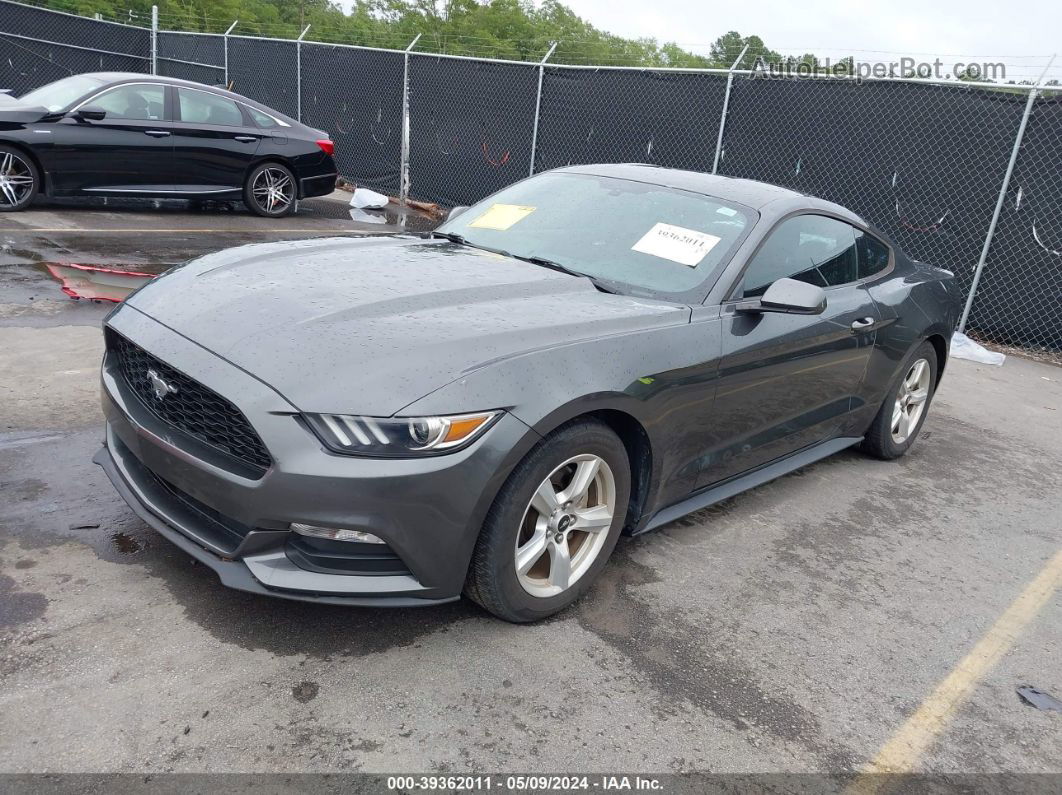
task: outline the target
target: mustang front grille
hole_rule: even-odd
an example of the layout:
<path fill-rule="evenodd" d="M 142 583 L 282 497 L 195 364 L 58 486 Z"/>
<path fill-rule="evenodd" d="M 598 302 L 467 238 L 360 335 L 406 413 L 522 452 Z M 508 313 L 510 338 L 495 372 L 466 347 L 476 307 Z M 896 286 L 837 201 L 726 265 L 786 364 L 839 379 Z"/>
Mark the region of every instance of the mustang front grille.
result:
<path fill-rule="evenodd" d="M 165 423 L 242 462 L 261 475 L 273 462 L 261 439 L 237 407 L 223 397 L 172 367 L 118 334 L 108 331 L 108 346 L 126 383 L 148 410 Z"/>

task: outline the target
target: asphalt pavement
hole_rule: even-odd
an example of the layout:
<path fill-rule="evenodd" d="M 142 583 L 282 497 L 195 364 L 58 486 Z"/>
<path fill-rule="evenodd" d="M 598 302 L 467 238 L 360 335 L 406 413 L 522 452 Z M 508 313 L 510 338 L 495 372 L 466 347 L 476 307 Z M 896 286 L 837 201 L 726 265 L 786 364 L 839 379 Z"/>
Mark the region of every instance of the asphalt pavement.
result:
<path fill-rule="evenodd" d="M 505 625 L 466 601 L 429 609 L 371 610 L 292 603 L 231 591 L 138 520 L 90 460 L 103 438 L 97 390 L 104 305 L 69 301 L 34 263 L 90 254 L 106 264 L 155 265 L 205 249 L 275 234 L 246 217 L 229 228 L 200 233 L 205 217 L 216 227 L 220 211 L 43 208 L 0 223 L 6 261 L 0 271 L 0 772 L 173 771 L 566 772 L 858 772 L 889 751 L 911 770 L 947 773 L 1062 773 L 1062 714 L 1028 707 L 1015 691 L 1027 683 L 1062 698 L 1062 597 L 1057 587 L 1062 538 L 1062 368 L 1010 357 L 1001 369 L 953 360 L 914 450 L 898 462 L 879 462 L 848 451 L 633 540 L 622 539 L 602 579 L 577 606 L 538 626 Z M 319 234 L 366 233 L 352 218 L 289 218 Z"/>

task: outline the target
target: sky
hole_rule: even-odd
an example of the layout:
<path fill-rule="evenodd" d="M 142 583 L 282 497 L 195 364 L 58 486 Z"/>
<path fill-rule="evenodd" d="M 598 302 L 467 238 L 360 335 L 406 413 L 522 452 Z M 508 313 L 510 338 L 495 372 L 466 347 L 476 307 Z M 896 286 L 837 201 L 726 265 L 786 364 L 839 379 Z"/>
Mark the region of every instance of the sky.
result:
<path fill-rule="evenodd" d="M 920 3 L 886 4 L 809 0 L 798 2 L 755 1 L 720 3 L 697 0 L 561 0 L 583 18 L 600 29 L 628 38 L 651 37 L 663 41 L 674 41 L 689 50 L 706 53 L 711 41 L 729 30 L 760 36 L 771 49 L 787 54 L 813 53 L 837 58 L 851 53 L 857 60 L 878 61 L 900 58 L 879 51 L 900 53 L 928 61 L 938 54 L 949 71 L 957 60 L 1001 61 L 1008 67 L 1008 79 L 1036 79 L 1056 50 L 1061 54 L 1049 76 L 1062 78 L 1062 4 L 1056 0 L 1028 0 L 1006 3 L 995 0 L 948 0 Z"/>

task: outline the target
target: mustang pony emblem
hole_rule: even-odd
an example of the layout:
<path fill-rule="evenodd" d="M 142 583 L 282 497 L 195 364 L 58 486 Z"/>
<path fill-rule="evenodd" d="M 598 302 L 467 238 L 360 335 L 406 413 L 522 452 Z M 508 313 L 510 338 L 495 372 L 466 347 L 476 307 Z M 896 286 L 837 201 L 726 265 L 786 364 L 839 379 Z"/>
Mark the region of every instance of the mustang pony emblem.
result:
<path fill-rule="evenodd" d="M 147 370 L 147 376 L 150 383 L 158 400 L 162 400 L 169 394 L 173 394 L 177 392 L 177 388 L 168 383 L 153 369 Z"/>

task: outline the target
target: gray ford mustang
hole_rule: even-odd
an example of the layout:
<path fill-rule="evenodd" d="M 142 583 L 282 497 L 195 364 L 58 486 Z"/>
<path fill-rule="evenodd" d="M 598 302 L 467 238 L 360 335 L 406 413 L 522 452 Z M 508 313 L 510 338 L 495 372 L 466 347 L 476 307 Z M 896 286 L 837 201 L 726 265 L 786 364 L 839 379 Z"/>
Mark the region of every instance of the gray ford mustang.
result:
<path fill-rule="evenodd" d="M 170 271 L 141 289 L 108 316 L 102 373 L 107 442 L 95 458 L 136 514 L 235 588 L 292 599 L 351 605 L 423 605 L 468 596 L 502 619 L 526 623 L 555 613 L 583 595 L 605 566 L 621 532 L 639 534 L 853 445 L 882 460 L 902 456 L 915 441 L 943 371 L 959 301 L 951 273 L 907 259 L 886 237 L 840 206 L 767 184 L 640 165 L 566 167 L 516 183 L 470 208 L 459 208 L 432 236 L 318 240 L 246 246 L 209 255 Z"/>

